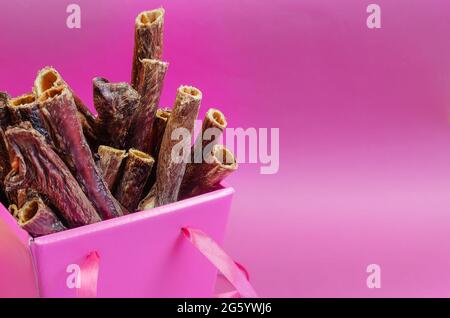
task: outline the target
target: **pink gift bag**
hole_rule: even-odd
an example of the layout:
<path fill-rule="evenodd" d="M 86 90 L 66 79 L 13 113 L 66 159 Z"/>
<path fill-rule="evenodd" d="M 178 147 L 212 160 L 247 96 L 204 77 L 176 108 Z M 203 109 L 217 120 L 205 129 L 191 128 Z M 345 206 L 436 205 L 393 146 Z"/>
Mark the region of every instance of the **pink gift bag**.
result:
<path fill-rule="evenodd" d="M 181 297 L 213 297 L 218 268 L 237 290 L 232 296 L 255 297 L 256 295 L 238 266 L 234 264 L 218 245 L 223 239 L 234 190 L 229 186 L 215 191 L 168 205 L 73 229 L 33 239 L 19 227 L 5 207 L 0 206 L 0 290 L 0 297 Z"/>

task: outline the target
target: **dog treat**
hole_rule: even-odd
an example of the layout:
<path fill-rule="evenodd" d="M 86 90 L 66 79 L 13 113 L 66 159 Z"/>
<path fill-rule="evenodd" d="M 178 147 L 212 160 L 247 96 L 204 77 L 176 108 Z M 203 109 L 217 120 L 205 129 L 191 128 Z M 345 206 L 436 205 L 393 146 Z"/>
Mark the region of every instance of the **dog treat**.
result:
<path fill-rule="evenodd" d="M 115 196 L 120 203 L 127 209 L 132 212 L 135 211 L 141 198 L 144 187 L 152 169 L 155 160 L 149 155 L 136 149 L 130 149 L 128 153 L 128 157 L 126 161 L 122 178 L 117 187 L 115 194 Z"/>
<path fill-rule="evenodd" d="M 27 231 L 31 236 L 36 237 L 50 234 L 62 231 L 64 231 L 66 228 L 58 218 L 54 212 L 39 198 L 36 198 L 26 202 L 17 212 L 18 223 L 20 227 Z"/>
<path fill-rule="evenodd" d="M 184 128 L 192 136 L 194 122 L 197 117 L 202 97 L 201 91 L 196 88 L 187 86 L 181 86 L 177 91 L 176 100 L 174 104 L 173 111 L 168 121 L 162 141 L 158 161 L 155 187 L 155 206 L 159 206 L 177 201 L 180 186 L 190 154 L 190 152 L 184 154 L 183 160 L 178 160 L 181 158 L 173 158 L 172 153 L 172 149 L 175 145 L 187 147 L 191 142 L 191 138 L 185 138 L 181 141 L 172 139 L 172 133 L 179 128 Z M 143 206 L 147 205 L 143 201 Z"/>
<path fill-rule="evenodd" d="M 5 182 L 6 190 L 17 190 L 29 187 L 46 196 L 51 204 L 57 208 L 65 219 L 70 227 L 75 227 L 100 221 L 100 218 L 93 206 L 82 190 L 78 183 L 64 163 L 43 138 L 27 121 L 19 126 L 13 127 L 8 129 L 5 134 L 11 153 L 12 168 L 10 172 L 6 177 Z"/>
<path fill-rule="evenodd" d="M 168 67 L 167 63 L 158 60 L 148 59 L 140 60 L 142 65 L 138 74 L 138 80 L 136 88 L 141 97 L 140 103 L 133 119 L 133 131 L 130 137 L 129 147 L 135 148 L 144 152 L 150 153 L 150 139 L 152 132 L 152 128 L 155 117 L 155 113 L 158 106 L 163 85 L 164 78 Z"/>
<path fill-rule="evenodd" d="M 167 123 L 168 120 L 171 114 L 171 109 L 167 108 L 161 108 L 156 111 L 155 118 L 154 122 L 152 126 L 152 132 L 150 138 L 150 147 L 151 151 L 150 153 L 155 160 L 154 167 L 151 172 L 146 185 L 144 189 L 144 193 L 148 193 L 151 188 L 154 184 L 156 180 L 156 173 L 157 161 L 162 140 Z"/>
<path fill-rule="evenodd" d="M 99 160 L 97 164 L 101 171 L 104 179 L 107 184 L 110 191 L 112 192 L 118 176 L 120 174 L 121 166 L 123 161 L 127 156 L 126 151 L 117 149 L 107 146 L 101 145 L 98 149 Z"/>
<path fill-rule="evenodd" d="M 45 110 L 47 121 L 51 127 L 52 134 L 57 151 L 72 172 L 86 194 L 100 215 L 104 219 L 108 219 L 122 215 L 121 208 L 114 199 L 107 185 L 93 159 L 91 150 L 84 137 L 81 125 L 77 117 L 77 110 L 71 92 L 64 86 L 59 86 L 46 91 L 40 98 L 41 105 Z"/>
<path fill-rule="evenodd" d="M 155 59 L 162 60 L 163 42 L 164 8 L 160 8 L 158 9 L 142 12 L 136 17 L 135 24 L 135 37 L 133 58 L 131 84 L 135 88 L 139 87 L 138 78 L 142 65 L 140 61 L 144 59 Z"/>
<path fill-rule="evenodd" d="M 10 116 L 9 112 L 8 107 L 10 96 L 5 92 L 0 92 L 0 128 L 6 129 L 9 124 L 10 126 Z"/>
<path fill-rule="evenodd" d="M 202 123 L 202 128 L 201 132 L 197 138 L 195 144 L 192 148 L 191 164 L 204 162 L 204 155 L 211 154 L 213 146 L 217 144 L 219 137 L 227 126 L 227 122 L 223 113 L 216 109 L 209 109 L 205 115 L 205 117 Z"/>
<path fill-rule="evenodd" d="M 95 117 L 76 94 L 72 90 L 64 80 L 61 76 L 58 71 L 51 67 L 46 67 L 39 71 L 34 83 L 34 87 L 33 89 L 34 93 L 38 98 L 42 96 L 45 92 L 51 89 L 62 85 L 66 87 L 72 94 L 75 104 L 77 108 L 77 114 L 83 128 L 83 132 L 89 144 L 92 148 L 96 149 L 97 142 L 96 138 L 95 123 Z"/>
<path fill-rule="evenodd" d="M 224 179 L 233 172 L 237 170 L 238 165 L 233 154 L 222 145 L 215 145 L 212 150 L 211 154 L 205 162 L 188 165 L 180 190 L 180 199 L 200 194 L 215 189 L 220 183 Z"/>
<path fill-rule="evenodd" d="M 10 115 L 10 120 L 12 124 L 17 124 L 26 121 L 30 122 L 34 129 L 36 129 L 40 134 L 44 136 L 46 142 L 51 143 L 51 137 L 49 131 L 48 125 L 42 113 L 38 102 L 35 95 L 30 93 L 31 94 L 25 94 L 15 98 L 10 99 L 8 103 L 8 107 Z"/>
<path fill-rule="evenodd" d="M 124 149 L 127 141 L 127 136 L 131 126 L 133 117 L 139 104 L 140 96 L 128 83 L 111 83 L 106 79 L 97 77 L 93 79 L 94 104 L 98 114 L 96 123 L 97 137 L 100 143 L 109 146 L 120 149 Z M 138 128 L 142 130 L 143 126 Z"/>

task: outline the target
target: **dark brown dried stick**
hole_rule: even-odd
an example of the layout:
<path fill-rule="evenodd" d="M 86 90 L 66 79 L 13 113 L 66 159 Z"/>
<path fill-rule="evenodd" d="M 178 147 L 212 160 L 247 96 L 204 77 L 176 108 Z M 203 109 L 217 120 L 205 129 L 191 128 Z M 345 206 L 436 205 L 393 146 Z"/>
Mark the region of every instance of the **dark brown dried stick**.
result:
<path fill-rule="evenodd" d="M 38 98 L 42 96 L 45 92 L 51 89 L 62 85 L 68 88 L 71 92 L 77 108 L 77 114 L 83 128 L 83 132 L 92 149 L 96 149 L 97 143 L 95 127 L 95 117 L 68 85 L 61 76 L 58 71 L 51 67 L 46 67 L 39 71 L 34 83 L 34 87 L 33 89 L 34 93 Z"/>
<path fill-rule="evenodd" d="M 171 203 L 177 200 L 181 183 L 185 172 L 186 164 L 189 159 L 190 151 L 182 154 L 182 158 L 176 158 L 172 153 L 172 148 L 176 145 L 182 149 L 190 148 L 191 137 L 193 130 L 194 122 L 197 117 L 202 97 L 201 91 L 193 87 L 185 86 L 181 86 L 177 91 L 177 95 L 172 114 L 169 119 L 164 134 L 158 159 L 157 171 L 155 189 L 155 205 L 159 206 Z M 177 135 L 183 132 L 178 128 L 183 128 L 184 132 L 189 133 L 189 136 L 183 136 L 182 140 L 175 140 L 172 137 L 173 132 Z M 147 206 L 146 200 L 149 199 L 148 195 L 140 204 L 140 206 Z"/>
<path fill-rule="evenodd" d="M 9 111 L 8 107 L 10 96 L 5 92 L 0 92 L 0 188 L 4 191 L 3 184 L 4 178 L 9 171 L 10 170 L 9 157 L 6 142 L 4 136 L 4 132 L 11 123 Z"/>
<path fill-rule="evenodd" d="M 97 164 L 101 171 L 104 179 L 107 184 L 110 191 L 113 192 L 114 188 L 117 178 L 120 173 L 123 160 L 127 157 L 126 150 L 121 150 L 107 146 L 101 145 L 98 149 L 99 160 Z"/>
<path fill-rule="evenodd" d="M 141 67 L 138 76 L 138 80 L 136 88 L 141 97 L 139 105 L 133 119 L 132 132 L 129 143 L 129 147 L 135 148 L 144 152 L 150 153 L 150 140 L 152 132 L 152 128 L 155 117 L 155 113 L 159 103 L 161 93 L 166 72 L 168 67 L 167 63 L 158 60 L 148 59 L 143 59 L 141 62 Z"/>
<path fill-rule="evenodd" d="M 56 148 L 59 154 L 72 172 L 86 194 L 102 218 L 107 219 L 123 215 L 122 211 L 119 205 L 112 195 L 107 185 L 93 159 L 91 151 L 83 134 L 82 128 L 77 116 L 77 110 L 71 92 L 64 86 L 60 86 L 46 91 L 39 100 L 49 123 Z"/>
<path fill-rule="evenodd" d="M 237 170 L 238 165 L 233 154 L 226 148 L 222 145 L 215 145 L 211 152 L 211 156 L 208 157 L 207 160 L 201 163 L 193 164 L 188 165 L 180 190 L 180 199 L 197 195 L 198 194 L 212 190 L 218 186 L 228 175 Z"/>
<path fill-rule="evenodd" d="M 155 118 L 154 122 L 152 126 L 152 131 L 150 139 L 150 149 L 151 149 L 150 153 L 155 160 L 154 166 L 149 177 L 146 185 L 143 193 L 148 193 L 151 188 L 154 184 L 156 180 L 156 173 L 157 161 L 159 154 L 161 144 L 164 133 L 167 123 L 172 111 L 168 108 L 161 108 L 156 111 Z"/>
<path fill-rule="evenodd" d="M 18 223 L 20 227 L 28 232 L 31 236 L 36 237 L 50 234 L 66 230 L 66 228 L 58 218 L 54 212 L 39 198 L 36 198 L 29 201 L 25 202 L 22 208 L 17 211 Z"/>
<path fill-rule="evenodd" d="M 167 124 L 168 120 L 171 116 L 172 110 L 168 108 L 161 108 L 156 111 L 154 123 L 153 123 L 151 136 L 150 141 L 151 154 L 155 159 L 158 158 L 159 152 L 161 145 L 162 140 Z"/>
<path fill-rule="evenodd" d="M 8 103 L 8 107 L 10 115 L 10 119 L 12 124 L 18 124 L 26 121 L 30 122 L 34 129 L 36 129 L 40 134 L 44 136 L 45 139 L 50 145 L 52 141 L 49 131 L 49 128 L 44 116 L 41 111 L 39 104 L 40 103 L 36 100 L 36 96 L 32 93 L 19 96 L 15 98 L 11 98 Z"/>
<path fill-rule="evenodd" d="M 151 156 L 136 149 L 129 149 L 128 156 L 124 169 L 122 178 L 117 187 L 115 194 L 115 196 L 120 203 L 127 209 L 132 212 L 135 211 L 141 198 L 147 179 L 149 176 L 153 166 L 154 160 Z"/>
<path fill-rule="evenodd" d="M 100 143 L 106 145 L 116 148 L 122 149 L 126 147 L 128 133 L 131 126 L 133 117 L 139 104 L 140 96 L 128 83 L 111 83 L 107 80 L 103 78 L 97 77 L 93 81 L 94 104 L 98 114 L 96 123 L 97 137 Z M 143 129 L 143 127 L 138 128 Z"/>
<path fill-rule="evenodd" d="M 0 128 L 5 129 L 11 124 L 9 111 L 8 108 L 9 101 L 10 97 L 6 92 L 0 92 Z"/>
<path fill-rule="evenodd" d="M 192 148 L 191 163 L 200 163 L 204 162 L 205 156 L 209 156 L 211 154 L 213 146 L 217 144 L 221 135 L 223 131 L 227 126 L 227 122 L 225 117 L 222 112 L 217 109 L 210 108 L 206 113 L 205 117 L 202 123 L 202 128 L 200 133 L 196 140 L 195 144 Z"/>
<path fill-rule="evenodd" d="M 42 135 L 32 128 L 28 122 L 22 123 L 22 125 L 10 128 L 5 133 L 8 143 L 10 151 L 12 165 L 12 169 L 5 179 L 6 191 L 17 190 L 28 186 L 32 188 L 46 196 L 51 204 L 57 208 L 70 226 L 75 227 L 100 221 L 100 218 L 89 200 L 83 192 L 81 188 L 65 164 L 53 150 L 45 141 Z"/>
<path fill-rule="evenodd" d="M 158 9 L 142 12 L 136 17 L 135 24 L 135 37 L 133 58 L 131 82 L 132 86 L 135 88 L 139 87 L 138 78 L 142 64 L 139 62 L 144 59 L 155 59 L 162 60 L 163 42 L 164 11 L 163 7 Z"/>

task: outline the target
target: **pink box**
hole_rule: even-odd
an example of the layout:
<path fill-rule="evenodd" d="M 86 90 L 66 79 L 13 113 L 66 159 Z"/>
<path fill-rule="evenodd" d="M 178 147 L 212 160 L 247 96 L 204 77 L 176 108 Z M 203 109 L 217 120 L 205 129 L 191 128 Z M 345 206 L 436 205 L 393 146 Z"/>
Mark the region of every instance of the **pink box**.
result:
<path fill-rule="evenodd" d="M 72 272 L 67 271 L 69 266 L 73 264 L 80 265 L 91 251 L 97 251 L 100 257 L 100 265 L 98 283 L 98 297 L 213 297 L 217 271 L 214 266 L 181 235 L 181 228 L 187 226 L 203 230 L 220 244 L 223 240 L 234 189 L 225 185 L 222 189 L 151 210 L 143 211 L 113 219 L 33 239 L 25 231 L 21 229 L 5 207 L 0 204 L 0 297 L 76 297 L 76 289 L 68 287 L 67 281 Z"/>

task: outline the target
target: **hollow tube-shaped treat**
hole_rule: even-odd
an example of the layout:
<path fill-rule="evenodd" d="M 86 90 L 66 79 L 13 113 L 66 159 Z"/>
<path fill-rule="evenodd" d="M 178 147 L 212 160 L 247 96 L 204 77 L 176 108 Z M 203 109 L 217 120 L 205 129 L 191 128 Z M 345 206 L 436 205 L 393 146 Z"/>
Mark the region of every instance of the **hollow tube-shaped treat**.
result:
<path fill-rule="evenodd" d="M 204 162 L 204 156 L 211 154 L 213 146 L 217 144 L 220 136 L 227 125 L 226 119 L 222 112 L 217 109 L 211 108 L 206 113 L 204 119 L 202 123 L 202 127 L 201 132 L 197 138 L 195 144 L 192 148 L 191 162 L 187 165 Z"/>
<path fill-rule="evenodd" d="M 163 43 L 163 36 L 164 14 L 165 12 L 163 8 L 142 12 L 136 17 L 135 24 L 135 35 L 133 59 L 132 70 L 131 83 L 134 88 L 138 88 L 138 78 L 142 65 L 140 61 L 144 59 L 153 59 L 162 60 Z"/>
<path fill-rule="evenodd" d="M 5 182 L 6 190 L 11 191 L 29 187 L 46 196 L 49 202 L 59 210 L 71 228 L 100 221 L 100 218 L 95 209 L 82 190 L 80 186 L 67 167 L 61 159 L 45 141 L 45 140 L 27 121 L 19 126 L 9 128 L 5 133 L 9 148 L 12 165 L 12 169 L 6 177 Z"/>
<path fill-rule="evenodd" d="M 151 188 L 154 184 L 156 180 L 156 173 L 157 161 L 162 140 L 167 123 L 172 111 L 168 108 L 161 108 L 156 111 L 155 118 L 154 122 L 152 126 L 152 131 L 150 139 L 150 153 L 155 160 L 153 167 L 144 190 L 144 193 L 148 193 Z"/>
<path fill-rule="evenodd" d="M 49 132 L 49 128 L 44 116 L 41 111 L 39 104 L 40 103 L 36 100 L 36 96 L 32 93 L 28 93 L 15 98 L 11 98 L 8 103 L 8 107 L 10 115 L 10 119 L 12 124 L 17 124 L 26 121 L 30 122 L 34 129 L 35 129 L 42 135 L 43 135 L 46 141 L 51 144 L 52 140 Z"/>
<path fill-rule="evenodd" d="M 64 86 L 59 86 L 46 91 L 40 98 L 41 107 L 43 108 L 49 124 L 57 151 L 72 172 L 86 194 L 102 218 L 107 219 L 123 215 L 119 205 L 112 195 L 107 185 L 94 161 L 91 151 L 83 134 L 82 128 L 77 116 L 77 110 L 71 92 Z"/>
<path fill-rule="evenodd" d="M 97 77 L 93 81 L 94 104 L 98 114 L 96 123 L 97 137 L 100 143 L 106 145 L 120 149 L 126 148 L 127 138 L 132 123 L 132 119 L 136 112 L 140 98 L 139 94 L 127 83 L 111 83 L 107 80 L 103 78 Z M 143 127 L 138 128 L 143 130 Z"/>
<path fill-rule="evenodd" d="M 141 97 L 139 105 L 133 118 L 132 131 L 130 138 L 129 145 L 130 148 L 134 148 L 150 154 L 150 140 L 152 132 L 152 128 L 155 117 L 155 113 L 158 106 L 163 85 L 164 78 L 167 70 L 168 64 L 159 60 L 147 59 L 143 59 L 141 62 L 141 67 L 138 76 L 138 80 L 136 88 Z"/>
<path fill-rule="evenodd" d="M 215 188 L 228 176 L 238 169 L 238 165 L 233 154 L 226 148 L 222 145 L 215 145 L 212 150 L 208 160 L 201 163 L 193 164 L 188 165 L 180 189 L 180 194 L 179 199 L 194 196 L 201 193 L 213 190 Z"/>
<path fill-rule="evenodd" d="M 202 97 L 201 91 L 196 88 L 187 86 L 181 86 L 178 90 L 172 113 L 168 121 L 163 138 L 159 155 L 158 160 L 155 189 L 155 206 L 159 206 L 177 201 L 181 183 L 185 172 L 186 163 L 189 159 L 190 151 L 185 151 L 188 153 L 183 153 L 181 160 L 172 156 L 172 150 L 175 145 L 181 149 L 190 148 L 191 140 L 190 136 L 192 135 L 194 123 L 198 113 Z M 179 127 L 190 134 L 181 140 L 174 140 L 171 134 L 179 132 Z M 145 200 L 148 199 L 148 195 L 144 199 L 141 205 L 146 206 Z"/>
<path fill-rule="evenodd" d="M 66 228 L 58 218 L 54 212 L 39 198 L 36 198 L 29 201 L 26 201 L 22 207 L 17 212 L 18 223 L 20 227 L 28 232 L 31 236 L 36 237 L 50 234 L 66 230 Z"/>
<path fill-rule="evenodd" d="M 134 149 L 129 149 L 127 158 L 122 177 L 117 187 L 115 194 L 116 199 L 130 212 L 134 212 L 138 205 L 142 195 L 144 187 L 152 169 L 155 160 L 149 155 L 138 150 Z"/>
<path fill-rule="evenodd" d="M 110 191 L 113 192 L 114 188 L 117 178 L 120 174 L 122 164 L 127 155 L 125 150 L 121 150 L 107 146 L 101 145 L 98 149 L 99 160 L 97 164 L 101 171 L 104 179 L 107 184 Z"/>
<path fill-rule="evenodd" d="M 47 66 L 39 71 L 34 83 L 33 93 L 39 98 L 47 91 L 51 89 L 62 85 L 66 87 L 72 94 L 75 104 L 77 108 L 77 114 L 83 128 L 83 132 L 92 149 L 96 149 L 97 143 L 95 127 L 95 117 L 76 94 L 73 91 L 64 80 L 56 69 Z"/>

